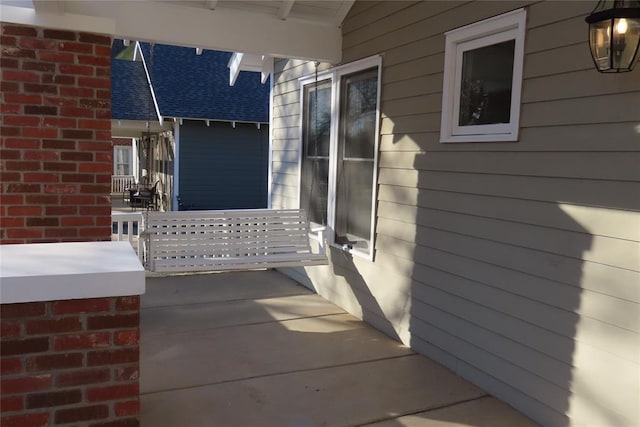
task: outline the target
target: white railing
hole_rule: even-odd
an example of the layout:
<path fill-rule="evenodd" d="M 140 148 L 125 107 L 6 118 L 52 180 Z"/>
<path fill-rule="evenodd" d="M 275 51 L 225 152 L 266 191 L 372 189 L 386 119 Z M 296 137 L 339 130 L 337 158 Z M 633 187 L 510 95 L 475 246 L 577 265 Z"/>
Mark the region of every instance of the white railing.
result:
<path fill-rule="evenodd" d="M 142 212 L 112 212 L 112 241 L 127 241 L 131 244 L 141 261 L 144 261 L 144 255 L 143 242 L 140 235 L 144 229 L 144 218 Z"/>
<path fill-rule="evenodd" d="M 135 182 L 135 177 L 132 175 L 112 175 L 111 188 L 111 193 L 121 193 L 131 185 Z"/>

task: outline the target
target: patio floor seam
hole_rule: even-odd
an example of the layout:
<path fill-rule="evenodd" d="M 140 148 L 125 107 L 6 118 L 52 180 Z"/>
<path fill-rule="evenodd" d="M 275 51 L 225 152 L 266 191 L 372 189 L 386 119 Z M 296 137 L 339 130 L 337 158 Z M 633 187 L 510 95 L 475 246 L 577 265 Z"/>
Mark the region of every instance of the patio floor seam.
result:
<path fill-rule="evenodd" d="M 454 402 L 423 409 L 403 413 L 388 417 L 384 417 L 358 425 L 358 427 L 364 427 L 372 425 L 386 421 L 394 420 L 403 417 L 414 415 L 423 414 L 442 409 L 449 408 L 479 400 L 484 399 L 492 396 L 486 392 L 484 395 L 468 399 L 464 399 Z"/>
<path fill-rule="evenodd" d="M 180 335 L 197 334 L 202 332 L 226 329 L 239 328 L 249 326 L 267 325 L 269 324 L 282 323 L 286 321 L 295 321 L 341 315 L 349 314 L 343 311 L 342 312 L 328 313 L 317 315 L 295 317 L 279 320 L 256 322 L 228 325 L 216 327 L 210 327 L 198 329 L 193 329 L 181 331 L 172 331 L 153 333 L 145 333 L 145 338 L 152 337 L 157 337 L 171 335 Z"/>
<path fill-rule="evenodd" d="M 144 396 L 168 392 L 193 389 L 210 386 L 213 386 L 238 382 L 250 381 L 250 380 L 274 377 L 285 375 L 309 372 L 319 371 L 327 369 L 344 367 L 378 362 L 388 360 L 392 360 L 411 357 L 423 357 L 412 351 L 409 354 L 386 357 L 351 362 L 303 369 L 292 370 L 275 373 L 251 376 L 220 381 L 193 385 L 181 387 L 170 388 L 156 391 L 142 392 L 139 395 Z"/>
<path fill-rule="evenodd" d="M 193 306 L 209 304 L 225 304 L 231 302 L 254 301 L 259 301 L 271 299 L 275 299 L 300 296 L 317 295 L 311 292 L 306 293 L 294 293 L 282 295 L 278 294 L 278 295 L 262 297 L 258 298 L 243 298 L 223 300 L 215 301 L 193 302 L 184 303 L 176 304 L 172 304 L 153 306 L 142 306 L 140 310 L 146 310 L 166 308 L 188 306 Z M 328 301 L 326 299 L 318 295 L 318 297 L 324 301 Z"/>
<path fill-rule="evenodd" d="M 159 278 L 184 277 L 193 276 L 200 276 L 213 275 L 224 274 L 230 272 L 234 272 L 234 270 L 214 270 L 199 271 L 185 272 L 156 272 L 148 270 L 145 271 L 145 276 L 152 279 Z M 264 268 L 246 268 L 241 271 L 248 272 L 277 271 L 277 268 L 272 267 L 270 268 L 262 267 Z M 297 286 L 307 290 L 303 285 L 295 285 Z"/>

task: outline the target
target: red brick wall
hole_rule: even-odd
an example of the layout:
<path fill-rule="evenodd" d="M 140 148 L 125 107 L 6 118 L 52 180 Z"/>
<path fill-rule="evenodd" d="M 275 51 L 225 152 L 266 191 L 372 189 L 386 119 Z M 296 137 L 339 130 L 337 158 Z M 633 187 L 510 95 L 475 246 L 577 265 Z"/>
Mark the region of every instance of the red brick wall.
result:
<path fill-rule="evenodd" d="M 17 243 L 109 240 L 111 233 L 110 180 L 112 169 L 112 152 L 110 122 L 110 48 L 111 40 L 109 36 L 19 26 L 2 23 L 1 28 L 1 46 L 0 61 L 1 77 L 0 228 L 0 243 Z"/>
<path fill-rule="evenodd" d="M 76 426 L 108 427 L 123 427 L 138 426 L 139 400 L 139 296 L 105 298 L 1 305 L 2 318 L 0 347 L 2 372 L 0 406 L 2 414 L 0 423 L 3 427 L 56 425 L 70 423 Z"/>

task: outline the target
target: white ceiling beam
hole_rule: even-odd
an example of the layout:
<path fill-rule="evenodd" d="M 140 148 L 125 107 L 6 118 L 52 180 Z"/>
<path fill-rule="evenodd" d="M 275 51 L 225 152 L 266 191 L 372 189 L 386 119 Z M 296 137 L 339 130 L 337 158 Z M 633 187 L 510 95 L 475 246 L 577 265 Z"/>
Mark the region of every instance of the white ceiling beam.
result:
<path fill-rule="evenodd" d="M 57 14 L 59 15 L 65 13 L 65 6 L 64 1 L 52 0 L 32 0 L 34 8 L 37 13 L 46 13 Z"/>
<path fill-rule="evenodd" d="M 230 70 L 230 81 L 229 85 L 234 86 L 237 78 L 241 70 L 240 68 L 244 54 L 243 53 L 235 52 L 232 56 L 229 61 L 228 66 Z"/>
<path fill-rule="evenodd" d="M 265 55 L 248 54 L 242 54 L 240 65 L 240 71 L 245 71 L 262 72 L 263 62 Z"/>
<path fill-rule="evenodd" d="M 295 0 L 284 0 L 279 9 L 278 14 L 279 19 L 284 20 L 286 20 L 290 13 L 293 6 L 295 2 Z"/>
<path fill-rule="evenodd" d="M 207 0 L 206 2 L 205 0 L 205 5 L 211 10 L 212 10 L 216 9 L 218 2 L 218 0 Z"/>
<path fill-rule="evenodd" d="M 265 84 L 270 75 L 273 73 L 274 63 L 274 61 L 272 57 L 268 56 L 263 56 L 262 60 L 261 75 L 261 84 Z"/>
<path fill-rule="evenodd" d="M 65 1 L 65 13 L 60 15 L 48 13 L 37 13 L 30 8 L 0 5 L 1 21 L 49 28 L 109 34 L 119 38 L 154 42 L 202 49 L 250 53 L 275 57 L 308 59 L 337 64 L 341 59 L 341 30 L 335 26 L 299 22 L 293 19 L 281 20 L 276 16 L 248 11 L 243 13 L 218 7 L 214 13 L 203 13 L 203 8 L 189 7 L 162 1 L 115 1 Z"/>
<path fill-rule="evenodd" d="M 32 8 L 4 5 L 0 3 L 0 17 L 2 22 L 65 30 L 107 34 L 111 35 L 115 34 L 116 24 L 112 19 L 96 16 L 91 16 L 79 15 L 66 12 L 62 14 L 49 13 L 45 12 L 37 12 Z"/>
<path fill-rule="evenodd" d="M 342 4 L 338 10 L 336 14 L 336 26 L 340 27 L 355 2 L 355 0 L 345 0 Z"/>
<path fill-rule="evenodd" d="M 107 17 L 115 22 L 117 37 L 214 50 L 232 51 L 289 58 L 316 59 L 323 62 L 336 63 L 341 60 L 341 32 L 337 27 L 296 22 L 295 20 L 280 20 L 276 17 L 258 13 L 238 13 L 238 11 L 218 8 L 215 13 L 202 13 L 202 9 L 159 1 L 75 1 L 67 3 L 67 11 L 81 15 Z"/>
<path fill-rule="evenodd" d="M 266 55 L 245 54 L 236 51 L 229 60 L 228 67 L 230 70 L 230 86 L 233 86 L 238 76 L 241 71 L 257 72 L 261 73 L 261 83 L 264 84 L 268 78 L 273 72 L 273 57 Z"/>

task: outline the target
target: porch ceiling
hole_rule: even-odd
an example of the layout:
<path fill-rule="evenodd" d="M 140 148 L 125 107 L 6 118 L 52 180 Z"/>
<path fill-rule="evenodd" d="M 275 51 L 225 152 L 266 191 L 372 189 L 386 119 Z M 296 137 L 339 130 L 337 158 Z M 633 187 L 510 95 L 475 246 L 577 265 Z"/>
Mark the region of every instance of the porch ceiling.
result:
<path fill-rule="evenodd" d="M 120 38 L 215 50 L 231 51 L 262 55 L 311 59 L 336 63 L 340 61 L 341 39 L 340 26 L 355 0 L 225 0 L 171 1 L 144 0 L 140 1 L 24 0 L 0 0 L 0 14 L 2 21 L 60 29 L 105 33 Z"/>

